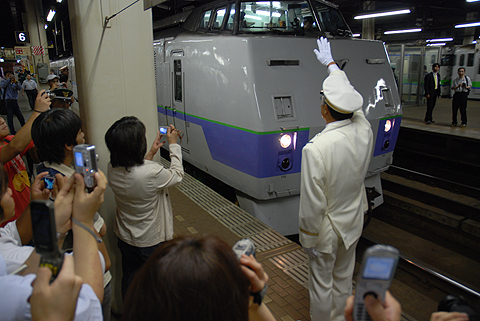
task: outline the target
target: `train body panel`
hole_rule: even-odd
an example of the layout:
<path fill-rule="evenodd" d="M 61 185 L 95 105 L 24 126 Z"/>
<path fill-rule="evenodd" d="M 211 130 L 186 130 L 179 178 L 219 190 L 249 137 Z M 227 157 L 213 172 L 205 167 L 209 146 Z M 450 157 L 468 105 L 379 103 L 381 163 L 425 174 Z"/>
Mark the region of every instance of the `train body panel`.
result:
<path fill-rule="evenodd" d="M 160 125 L 173 124 L 185 133 L 181 143 L 184 159 L 188 162 L 236 189 L 240 205 L 261 220 L 284 234 L 298 234 L 298 204 L 300 188 L 301 153 L 303 146 L 326 125 L 320 114 L 320 93 L 322 82 L 327 76 L 327 69 L 316 60 L 313 50 L 316 46 L 316 37 L 303 37 L 262 34 L 223 34 L 200 33 L 185 30 L 175 32 L 174 36 L 157 37 L 154 43 L 159 121 Z M 381 194 L 381 187 L 378 174 L 390 166 L 401 119 L 401 108 L 394 77 L 382 42 L 347 39 L 330 39 L 333 56 L 347 74 L 351 82 L 364 98 L 364 111 L 372 126 L 375 147 L 367 176 Z M 381 204 L 382 197 L 375 200 L 375 206 Z"/>

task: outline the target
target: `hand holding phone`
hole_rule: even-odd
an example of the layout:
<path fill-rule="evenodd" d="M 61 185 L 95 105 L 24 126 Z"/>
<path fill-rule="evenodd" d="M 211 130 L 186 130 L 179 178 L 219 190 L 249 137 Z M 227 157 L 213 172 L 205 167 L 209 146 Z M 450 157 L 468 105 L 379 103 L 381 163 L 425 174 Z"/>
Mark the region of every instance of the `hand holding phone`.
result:
<path fill-rule="evenodd" d="M 36 252 L 41 255 L 40 263 L 40 267 L 48 267 L 52 272 L 51 283 L 55 279 L 60 271 L 63 264 L 63 256 L 58 246 L 54 210 L 54 204 L 49 200 L 35 200 L 30 203 L 33 238 L 35 245 Z"/>
<path fill-rule="evenodd" d="M 358 276 L 355 289 L 354 308 L 353 316 L 355 321 L 364 321 L 371 320 L 365 307 L 365 297 L 370 294 L 384 302 L 386 293 L 393 279 L 394 273 L 398 262 L 399 252 L 396 248 L 386 245 L 378 245 L 378 244 L 371 247 L 366 251 L 363 259 L 361 271 Z"/>

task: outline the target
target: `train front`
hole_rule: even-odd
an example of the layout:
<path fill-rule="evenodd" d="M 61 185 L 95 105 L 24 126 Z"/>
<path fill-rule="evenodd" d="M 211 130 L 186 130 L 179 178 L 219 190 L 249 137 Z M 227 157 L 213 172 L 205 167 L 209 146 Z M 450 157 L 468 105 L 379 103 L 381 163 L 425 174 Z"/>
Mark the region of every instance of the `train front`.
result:
<path fill-rule="evenodd" d="M 402 113 L 397 87 L 384 45 L 379 41 L 354 39 L 338 8 L 326 1 L 249 1 L 223 2 L 201 10 L 198 25 L 192 24 L 192 33 L 180 35 L 173 40 L 165 39 L 165 57 L 171 52 L 173 60 L 181 47 L 185 80 L 185 106 L 191 133 L 198 127 L 198 135 L 191 135 L 190 146 L 181 146 L 190 153 L 184 158 L 199 168 L 208 168 L 208 172 L 234 188 L 241 207 L 283 235 L 298 234 L 298 211 L 300 188 L 301 150 L 308 141 L 326 126 L 320 112 L 320 92 L 323 81 L 327 76 L 327 69 L 317 61 L 313 52 L 319 35 L 329 39 L 335 61 L 347 74 L 351 82 L 364 98 L 363 109 L 374 133 L 374 149 L 365 184 L 372 193 L 374 208 L 383 202 L 380 174 L 391 164 Z"/>

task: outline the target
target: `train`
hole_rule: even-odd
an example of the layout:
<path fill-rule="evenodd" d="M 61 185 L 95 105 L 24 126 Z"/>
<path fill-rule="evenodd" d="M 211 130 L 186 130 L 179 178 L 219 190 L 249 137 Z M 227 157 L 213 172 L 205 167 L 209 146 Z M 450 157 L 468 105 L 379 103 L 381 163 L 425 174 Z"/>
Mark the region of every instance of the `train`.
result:
<path fill-rule="evenodd" d="M 355 39 L 337 6 L 327 1 L 316 0 L 261 1 L 223 0 L 209 3 L 154 23 L 154 51 L 158 120 L 159 126 L 173 125 L 184 133 L 181 145 L 185 161 L 223 182 L 235 190 L 240 207 L 283 235 L 298 234 L 298 214 L 302 147 L 326 126 L 320 112 L 320 91 L 328 70 L 317 61 L 313 52 L 318 36 L 325 36 L 330 40 L 334 60 L 347 74 L 351 82 L 364 98 L 363 109 L 374 134 L 374 148 L 365 183 L 370 192 L 373 209 L 383 203 L 380 173 L 387 170 L 391 164 L 402 116 L 401 101 L 384 44 L 380 41 Z M 314 24 L 302 23 L 309 20 Z"/>
<path fill-rule="evenodd" d="M 453 92 L 451 88 L 452 79 L 456 78 L 458 68 L 463 67 L 465 68 L 465 75 L 471 79 L 472 83 L 472 87 L 469 95 L 469 99 L 480 99 L 480 53 L 475 49 L 475 45 L 474 44 L 468 45 L 449 47 L 449 51 L 442 55 L 441 60 L 441 66 L 440 73 L 443 79 L 445 79 L 445 90 L 442 85 L 442 97 L 449 97 L 453 96 Z"/>

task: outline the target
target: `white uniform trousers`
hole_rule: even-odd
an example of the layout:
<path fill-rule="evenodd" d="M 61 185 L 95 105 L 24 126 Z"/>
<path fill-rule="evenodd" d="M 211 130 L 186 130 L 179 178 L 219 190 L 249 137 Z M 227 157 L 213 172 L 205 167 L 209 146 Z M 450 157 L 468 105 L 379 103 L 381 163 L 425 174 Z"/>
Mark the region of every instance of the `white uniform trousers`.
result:
<path fill-rule="evenodd" d="M 309 258 L 309 282 L 310 304 L 310 315 L 312 321 L 345 321 L 344 312 L 345 304 L 347 299 L 352 293 L 352 281 L 355 263 L 355 253 L 358 240 L 346 250 L 342 240 L 335 232 L 332 232 L 332 253 L 324 253 L 318 252 L 318 256 L 314 259 Z"/>

